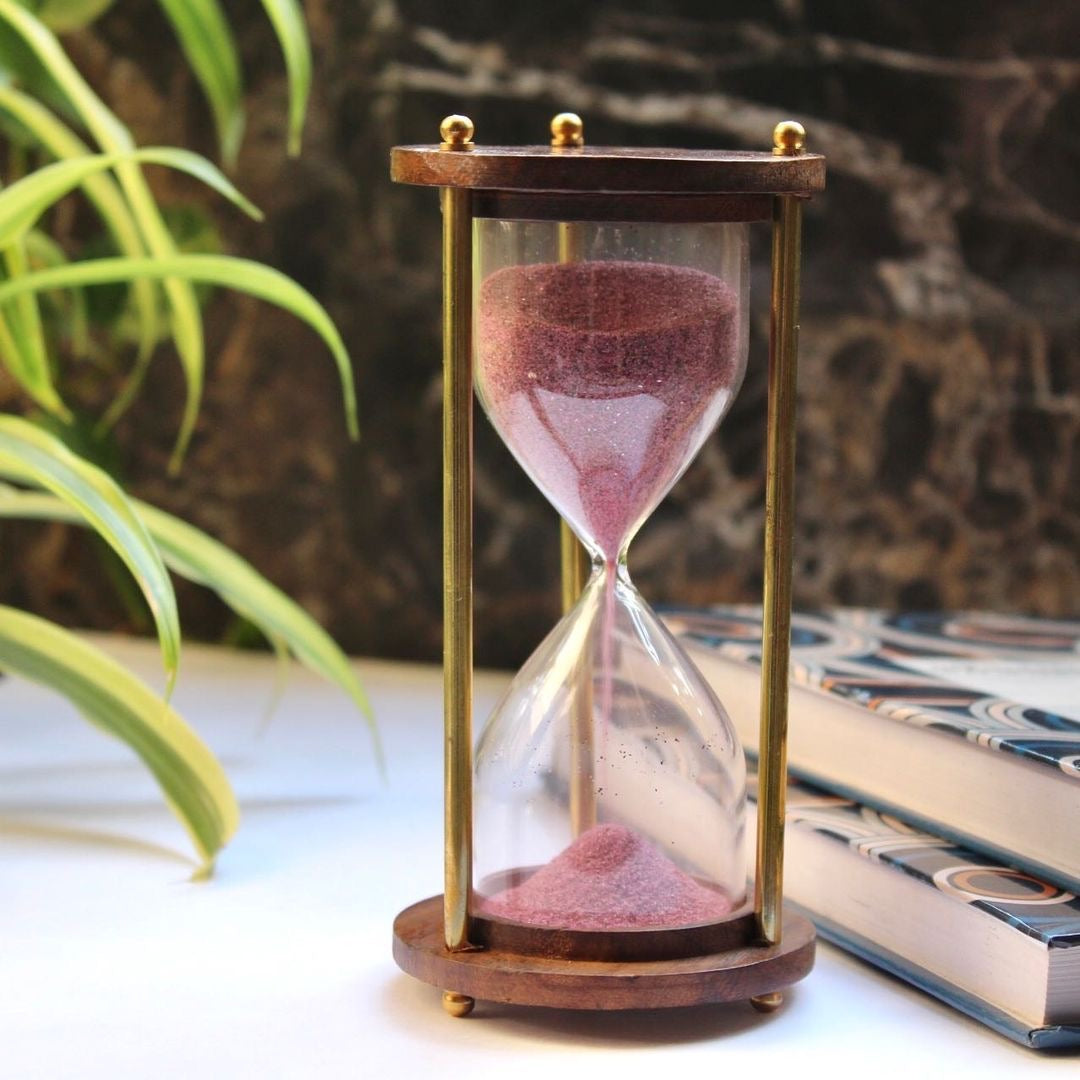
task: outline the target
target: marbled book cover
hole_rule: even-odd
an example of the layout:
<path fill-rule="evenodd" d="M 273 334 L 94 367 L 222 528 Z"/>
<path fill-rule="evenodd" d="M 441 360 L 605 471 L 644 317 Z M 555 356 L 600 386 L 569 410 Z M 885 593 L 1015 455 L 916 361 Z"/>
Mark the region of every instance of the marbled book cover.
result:
<path fill-rule="evenodd" d="M 880 865 L 882 874 L 900 873 L 964 907 L 963 916 L 999 920 L 1016 933 L 1033 939 L 1048 950 L 1061 950 L 1054 958 L 1058 962 L 1067 950 L 1080 950 L 1080 899 L 1072 893 L 908 825 L 893 817 L 805 785 L 789 785 L 787 816 L 789 862 L 800 858 L 800 840 L 812 832 L 844 846 L 852 856 Z M 1063 1023 L 1032 1024 L 1005 1011 L 996 1004 L 964 991 L 945 959 L 937 972 L 916 962 L 902 949 L 891 949 L 844 924 L 827 892 L 829 888 L 853 889 L 858 878 L 848 875 L 814 875 L 815 887 L 793 881 L 789 888 L 789 899 L 807 910 L 823 937 L 922 988 L 1017 1041 L 1038 1049 L 1080 1045 L 1080 1008 Z M 879 905 L 881 921 L 891 919 L 888 907 Z M 928 900 L 927 920 L 941 907 L 930 909 Z"/>
<path fill-rule="evenodd" d="M 1080 799 L 1080 622 L 976 613 L 889 614 L 865 609 L 836 609 L 828 613 L 797 613 L 792 617 L 792 679 L 897 720 L 955 735 L 985 748 L 1015 754 L 1075 778 Z M 919 669 L 919 664 L 947 660 L 1021 664 L 1038 677 L 1070 679 L 1075 689 L 1070 708 L 1046 708 L 961 685 L 952 674 L 947 680 Z M 664 614 L 666 624 L 678 636 L 737 660 L 760 662 L 761 609 L 748 606 L 668 610 Z"/>

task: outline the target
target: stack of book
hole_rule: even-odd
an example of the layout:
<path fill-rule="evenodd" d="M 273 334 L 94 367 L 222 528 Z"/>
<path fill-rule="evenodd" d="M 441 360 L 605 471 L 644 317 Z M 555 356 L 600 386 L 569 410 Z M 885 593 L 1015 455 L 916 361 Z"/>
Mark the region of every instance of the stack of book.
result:
<path fill-rule="evenodd" d="M 793 617 L 788 757 L 795 783 L 789 786 L 784 895 L 812 916 L 822 936 L 936 995 L 1018 1041 L 1037 1048 L 1080 1045 L 1080 765 L 1080 622 L 971 614 L 891 615 L 862 609 Z M 664 618 L 723 701 L 751 758 L 758 745 L 760 610 L 742 607 L 667 611 Z"/>

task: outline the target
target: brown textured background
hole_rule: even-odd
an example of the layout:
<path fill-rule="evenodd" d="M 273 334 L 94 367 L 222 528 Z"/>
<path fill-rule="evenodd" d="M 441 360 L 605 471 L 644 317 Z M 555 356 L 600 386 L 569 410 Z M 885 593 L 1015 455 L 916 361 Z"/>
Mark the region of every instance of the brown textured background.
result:
<path fill-rule="evenodd" d="M 829 155 L 829 191 L 808 210 L 804 278 L 796 602 L 978 608 L 1060 614 L 1080 611 L 1080 366 L 1078 296 L 1080 233 L 1080 8 L 1069 3 L 752 2 L 740 3 L 552 2 L 508 14 L 505 3 L 308 2 L 317 76 L 302 159 L 284 158 L 285 86 L 273 37 L 255 0 L 231 2 L 247 76 L 251 117 L 236 178 L 269 217 L 261 227 L 215 206 L 230 251 L 269 261 L 315 292 L 337 320 L 356 363 L 364 440 L 345 440 L 335 375 L 319 341 L 284 313 L 219 293 L 208 308 L 209 387 L 193 450 L 179 481 L 164 476 L 183 392 L 173 355 L 163 349 L 146 395 L 119 430 L 121 466 L 133 489 L 223 538 L 309 608 L 353 652 L 434 659 L 440 646 L 438 214 L 434 193 L 389 185 L 386 153 L 393 142 L 433 141 L 444 113 L 467 111 L 485 142 L 540 142 L 551 114 L 566 107 L 584 114 L 590 143 L 766 148 L 773 123 L 790 113 L 806 122 L 813 148 Z M 752 322 L 756 336 L 745 388 L 722 429 L 632 547 L 631 571 L 650 601 L 756 600 L 760 577 L 767 230 L 758 232 Z M 478 661 L 519 663 L 556 616 L 557 535 L 552 517 L 480 419 L 477 485 Z M 207 112 L 153 2 L 122 0 L 95 30 L 69 39 L 78 62 L 145 143 L 181 143 L 213 153 Z M 90 543 L 55 526 L 4 526 L 0 595 L 72 624 L 117 628 L 131 624 Z M 181 614 L 190 637 L 220 639 L 230 618 L 205 592 L 183 589 Z M 154 176 L 163 197 L 202 197 L 180 180 Z"/>

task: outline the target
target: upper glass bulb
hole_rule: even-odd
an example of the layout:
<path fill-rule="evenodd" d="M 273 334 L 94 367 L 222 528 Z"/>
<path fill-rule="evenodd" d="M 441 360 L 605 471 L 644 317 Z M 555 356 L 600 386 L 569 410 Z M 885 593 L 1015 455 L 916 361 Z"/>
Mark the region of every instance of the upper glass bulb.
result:
<path fill-rule="evenodd" d="M 480 257 L 493 271 L 481 274 L 476 305 L 476 380 L 480 399 L 493 424 L 526 471 L 593 553 L 613 561 L 688 465 L 735 396 L 745 369 L 745 309 L 738 291 L 745 281 L 745 226 L 729 224 L 692 225 L 574 224 L 588 253 L 602 256 L 565 263 L 535 260 L 555 238 L 555 223 L 478 221 Z M 726 277 L 691 265 L 652 261 L 649 256 L 670 248 L 726 272 Z"/>

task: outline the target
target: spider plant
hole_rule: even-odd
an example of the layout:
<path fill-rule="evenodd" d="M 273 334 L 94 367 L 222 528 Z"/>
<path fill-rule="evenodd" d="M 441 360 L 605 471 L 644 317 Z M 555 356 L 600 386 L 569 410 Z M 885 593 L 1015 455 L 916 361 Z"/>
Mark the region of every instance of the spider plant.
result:
<path fill-rule="evenodd" d="M 342 688 L 371 723 L 368 703 L 342 652 L 313 620 L 239 556 L 191 525 L 127 495 L 106 471 L 66 445 L 74 415 L 64 395 L 64 364 L 103 347 L 131 362 L 126 381 L 98 420 L 98 433 L 106 431 L 136 399 L 160 341 L 171 338 L 183 371 L 187 395 L 171 467 L 179 468 L 197 418 L 203 383 L 204 340 L 198 288 L 210 284 L 246 292 L 295 314 L 319 334 L 340 374 L 348 429 L 356 437 L 356 409 L 349 357 L 331 318 L 314 297 L 274 268 L 218 253 L 182 252 L 144 175 L 149 166 L 181 170 L 256 219 L 259 212 L 212 161 L 181 147 L 138 147 L 124 124 L 86 82 L 57 36 L 98 19 L 114 0 L 0 0 L 0 132 L 6 145 L 8 168 L 0 171 L 0 365 L 25 398 L 26 407 L 17 414 L 0 412 L 0 517 L 71 522 L 91 528 L 116 552 L 144 596 L 157 631 L 167 683 L 163 698 L 83 639 L 33 614 L 0 604 L 0 668 L 49 686 L 69 698 L 88 719 L 126 743 L 154 775 L 166 800 L 188 831 L 205 870 L 236 828 L 238 811 L 228 780 L 210 750 L 167 702 L 180 665 L 181 633 L 170 571 L 216 591 L 233 610 L 260 628 L 280 655 L 289 653 Z M 158 0 L 210 107 L 225 167 L 235 164 L 244 124 L 242 77 L 233 35 L 219 0 Z M 288 152 L 298 153 L 311 77 L 310 48 L 299 0 L 262 0 L 279 41 L 289 81 Z M 49 230 L 58 203 L 70 197 L 86 199 L 108 234 L 111 253 L 90 259 L 68 250 Z M 88 287 L 110 284 L 124 289 L 123 311 L 108 331 L 90 327 Z"/>

